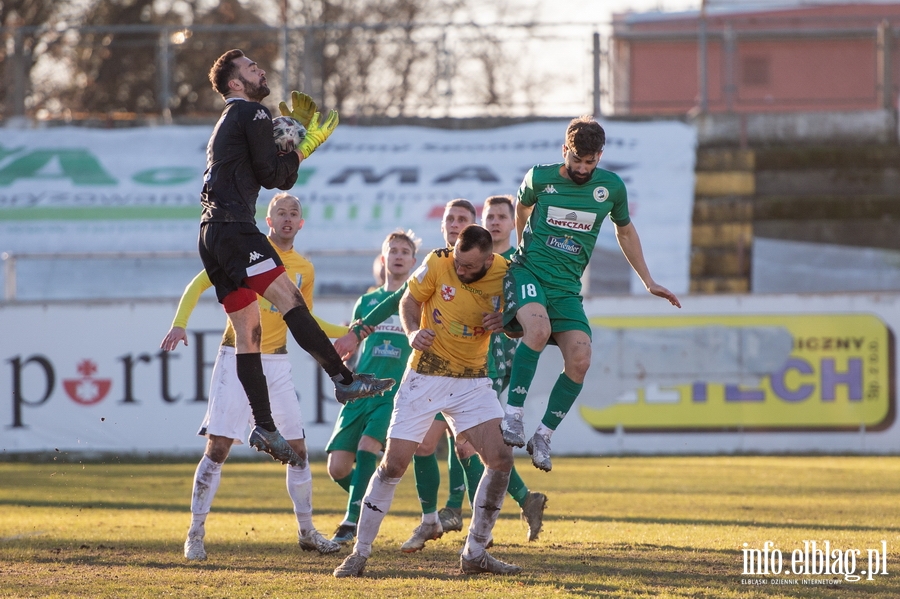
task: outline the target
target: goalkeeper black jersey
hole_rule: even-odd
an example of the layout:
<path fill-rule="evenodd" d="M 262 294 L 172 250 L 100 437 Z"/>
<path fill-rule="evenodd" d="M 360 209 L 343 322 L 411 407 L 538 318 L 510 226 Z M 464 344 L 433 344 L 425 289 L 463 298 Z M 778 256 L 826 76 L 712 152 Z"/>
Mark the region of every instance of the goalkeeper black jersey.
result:
<path fill-rule="evenodd" d="M 299 158 L 295 151 L 279 156 L 273 140 L 273 127 L 270 111 L 260 103 L 238 99 L 230 99 L 227 103 L 207 145 L 207 165 L 201 197 L 202 213 L 201 222 L 243 222 L 256 224 L 256 202 L 260 188 L 288 190 L 296 183 Z"/>

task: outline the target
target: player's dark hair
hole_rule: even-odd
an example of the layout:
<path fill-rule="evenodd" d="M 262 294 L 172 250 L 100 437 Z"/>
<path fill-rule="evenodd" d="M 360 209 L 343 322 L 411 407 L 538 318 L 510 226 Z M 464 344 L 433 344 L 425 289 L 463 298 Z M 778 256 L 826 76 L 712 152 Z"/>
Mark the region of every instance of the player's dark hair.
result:
<path fill-rule="evenodd" d="M 514 216 L 515 212 L 514 203 L 514 198 L 510 195 L 495 195 L 487 198 L 484 203 L 484 207 L 485 209 L 490 206 L 499 205 L 506 205 L 510 212 L 510 214 Z"/>
<path fill-rule="evenodd" d="M 473 249 L 477 249 L 483 253 L 491 253 L 493 249 L 493 241 L 490 232 L 486 229 L 476 224 L 471 224 L 462 229 L 458 237 L 456 244 L 457 251 L 467 252 Z"/>
<path fill-rule="evenodd" d="M 606 139 L 605 132 L 602 126 L 593 119 L 591 115 L 586 115 L 573 119 L 567 127 L 566 136 L 566 147 L 580 157 L 584 157 L 601 152 L 604 148 Z"/>
<path fill-rule="evenodd" d="M 471 212 L 473 221 L 477 220 L 477 215 L 476 210 L 474 206 L 470 201 L 461 198 L 457 198 L 450 201 L 445 205 L 445 211 L 451 208 L 456 207 L 460 207 L 465 209 Z"/>
<path fill-rule="evenodd" d="M 228 82 L 235 77 L 238 70 L 237 65 L 232 61 L 245 55 L 240 49 L 232 49 L 220 56 L 214 63 L 209 72 L 208 76 L 214 90 L 224 96 L 229 92 Z"/>

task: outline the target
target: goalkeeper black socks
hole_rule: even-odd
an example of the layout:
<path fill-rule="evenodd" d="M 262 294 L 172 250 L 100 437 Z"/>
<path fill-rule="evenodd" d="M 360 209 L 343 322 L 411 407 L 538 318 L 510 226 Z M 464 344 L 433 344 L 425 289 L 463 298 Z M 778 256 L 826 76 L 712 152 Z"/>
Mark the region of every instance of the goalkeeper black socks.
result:
<path fill-rule="evenodd" d="M 247 353 L 245 354 L 236 354 L 236 372 L 248 398 L 256 425 L 270 432 L 277 430 L 272 417 L 266 378 L 263 369 L 260 353 Z"/>
<path fill-rule="evenodd" d="M 300 346 L 303 349 L 313 357 L 333 380 L 335 376 L 342 376 L 341 384 L 348 385 L 353 381 L 351 371 L 346 367 L 329 339 L 316 322 L 305 305 L 300 305 L 286 312 L 283 317 L 292 335 Z"/>

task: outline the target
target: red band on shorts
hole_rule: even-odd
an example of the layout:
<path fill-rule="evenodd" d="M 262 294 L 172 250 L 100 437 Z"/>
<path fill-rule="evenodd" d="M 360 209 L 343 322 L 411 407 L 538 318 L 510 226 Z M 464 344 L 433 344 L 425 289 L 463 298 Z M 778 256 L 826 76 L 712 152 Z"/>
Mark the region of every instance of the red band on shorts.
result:
<path fill-rule="evenodd" d="M 226 313 L 231 313 L 236 312 L 252 304 L 257 301 L 257 293 L 251 289 L 245 288 L 241 288 L 228 294 L 222 301 L 223 306 Z"/>
<path fill-rule="evenodd" d="M 244 284 L 246 285 L 256 293 L 262 297 L 270 284 L 281 274 L 286 272 L 285 266 L 277 266 L 277 267 L 261 273 L 250 276 L 244 279 Z"/>

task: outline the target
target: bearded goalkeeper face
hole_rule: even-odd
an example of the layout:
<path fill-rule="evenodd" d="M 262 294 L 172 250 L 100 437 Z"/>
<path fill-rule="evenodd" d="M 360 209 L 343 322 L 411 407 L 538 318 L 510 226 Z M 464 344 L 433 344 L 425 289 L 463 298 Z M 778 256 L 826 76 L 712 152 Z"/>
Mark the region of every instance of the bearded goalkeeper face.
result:
<path fill-rule="evenodd" d="M 236 80 L 241 84 L 243 94 L 251 101 L 260 102 L 271 93 L 268 87 L 265 72 L 256 63 L 245 56 L 234 59 L 234 63 L 238 68 Z"/>

